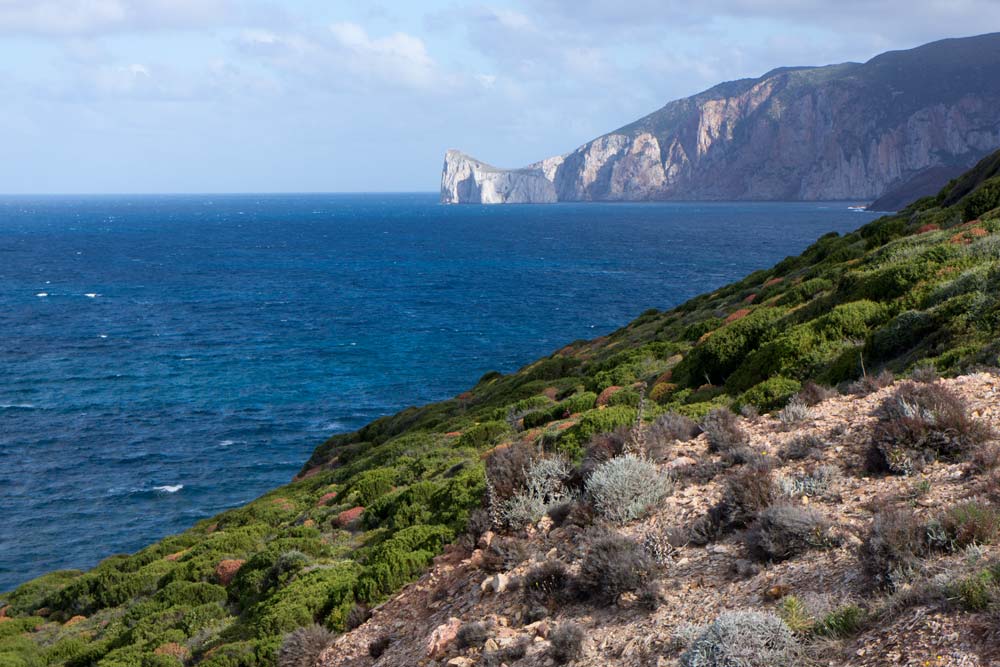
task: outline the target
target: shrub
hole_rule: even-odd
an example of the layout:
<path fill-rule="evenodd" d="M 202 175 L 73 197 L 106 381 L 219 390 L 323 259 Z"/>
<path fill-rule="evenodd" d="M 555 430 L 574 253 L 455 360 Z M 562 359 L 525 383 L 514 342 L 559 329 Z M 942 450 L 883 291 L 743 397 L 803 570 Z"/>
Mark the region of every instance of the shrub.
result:
<path fill-rule="evenodd" d="M 469 648 L 481 648 L 490 636 L 485 625 L 480 622 L 470 622 L 462 625 L 459 629 L 456 636 L 456 644 L 460 649 Z"/>
<path fill-rule="evenodd" d="M 314 624 L 296 630 L 286 636 L 278 653 L 278 667 L 313 667 L 321 654 L 333 641 L 334 635 L 324 627 Z"/>
<path fill-rule="evenodd" d="M 357 494 L 357 505 L 367 506 L 392 489 L 396 482 L 397 474 L 395 470 L 386 468 L 376 468 L 376 469 L 364 471 L 355 478 L 350 488 Z"/>
<path fill-rule="evenodd" d="M 889 472 L 897 474 L 910 474 L 939 457 L 949 460 L 956 460 L 970 453 L 978 445 L 988 440 L 992 434 L 988 427 L 969 416 L 960 397 L 941 384 L 920 384 L 909 382 L 902 385 L 890 396 L 884 400 L 879 409 L 879 421 L 874 428 L 868 452 L 868 468 L 874 472 Z"/>
<path fill-rule="evenodd" d="M 603 603 L 616 603 L 622 594 L 636 591 L 653 578 L 656 568 L 655 562 L 639 543 L 629 538 L 619 535 L 609 535 L 597 539 L 589 546 L 581 564 L 577 582 L 581 592 Z"/>
<path fill-rule="evenodd" d="M 615 523 L 623 524 L 641 517 L 645 514 L 649 507 L 661 501 L 671 491 L 671 481 L 661 474 L 653 462 L 628 454 L 610 460 L 598 466 L 585 483 L 586 492 L 598 514 Z"/>
<path fill-rule="evenodd" d="M 816 625 L 814 630 L 817 635 L 839 638 L 847 637 L 855 634 L 861 629 L 866 617 L 865 611 L 856 605 L 850 604 L 838 608 L 826 614 Z"/>
<path fill-rule="evenodd" d="M 862 542 L 859 553 L 863 569 L 879 587 L 892 588 L 913 573 L 919 565 L 921 556 L 926 552 L 925 533 L 923 528 L 912 511 L 907 509 L 887 509 L 875 515 L 867 535 Z"/>
<path fill-rule="evenodd" d="M 840 476 L 840 469 L 831 465 L 823 465 L 817 467 L 809 473 L 779 479 L 778 485 L 783 495 L 791 497 L 807 496 L 812 497 L 823 496 L 828 493 L 830 487 Z"/>
<path fill-rule="evenodd" d="M 669 412 L 656 418 L 648 428 L 647 437 L 647 446 L 650 451 L 662 450 L 674 442 L 686 442 L 700 434 L 701 430 L 695 421 L 687 417 L 674 412 Z"/>
<path fill-rule="evenodd" d="M 530 640 L 522 636 L 518 641 L 494 651 L 489 651 L 484 654 L 479 663 L 480 667 L 501 667 L 501 665 L 510 665 L 524 658 L 530 645 Z"/>
<path fill-rule="evenodd" d="M 549 656 L 558 664 L 563 664 L 581 658 L 583 651 L 584 631 L 579 625 L 569 622 L 564 622 L 553 628 L 548 638 L 550 643 Z"/>
<path fill-rule="evenodd" d="M 533 604 L 542 604 L 549 606 L 566 598 L 571 579 L 565 564 L 557 560 L 548 560 L 534 567 L 526 573 L 523 583 L 523 589 L 526 599 Z"/>
<path fill-rule="evenodd" d="M 854 382 L 848 384 L 845 388 L 846 393 L 863 396 L 873 393 L 890 386 L 895 382 L 895 376 L 890 370 L 883 370 L 878 373 L 873 375 L 865 375 Z"/>
<path fill-rule="evenodd" d="M 749 446 L 749 436 L 739 424 L 739 418 L 727 408 L 718 408 L 710 411 L 702 421 L 701 428 L 707 435 L 709 447 L 709 451 L 724 454 Z"/>
<path fill-rule="evenodd" d="M 991 604 L 994 598 L 997 585 L 996 579 L 992 571 L 988 570 L 983 571 L 970 575 L 960 580 L 954 586 L 954 595 L 961 603 L 963 607 L 971 611 L 981 611 L 987 609 Z"/>
<path fill-rule="evenodd" d="M 809 380 L 804 382 L 801 389 L 795 396 L 809 407 L 814 406 L 824 401 L 839 395 L 836 390 L 820 385 L 815 382 Z"/>
<path fill-rule="evenodd" d="M 835 541 L 831 534 L 830 522 L 819 512 L 813 508 L 787 504 L 783 504 L 770 507 L 762 511 L 747 533 L 745 539 L 748 552 L 752 558 L 761 561 L 783 561 L 798 555 L 812 548 L 825 548 L 833 545 Z"/>
<path fill-rule="evenodd" d="M 809 612 L 803 602 L 797 597 L 793 595 L 788 595 L 781 599 L 779 606 L 779 614 L 781 618 L 792 632 L 796 634 L 806 634 L 811 632 L 815 626 L 815 620 Z"/>
<path fill-rule="evenodd" d="M 483 568 L 488 572 L 503 572 L 512 569 L 528 558 L 528 551 L 523 541 L 514 537 L 497 536 L 490 543 L 483 555 Z"/>
<path fill-rule="evenodd" d="M 739 397 L 738 402 L 742 404 L 751 404 L 755 406 L 761 411 L 768 412 L 779 408 L 785 404 L 801 387 L 798 381 L 780 376 L 775 376 L 765 380 L 747 390 Z"/>
<path fill-rule="evenodd" d="M 534 448 L 529 445 L 521 443 L 517 443 L 507 446 L 499 447 L 491 452 L 486 459 L 485 471 L 486 477 L 491 485 L 497 500 L 506 500 L 524 487 L 526 472 L 538 457 L 537 453 Z"/>
<path fill-rule="evenodd" d="M 459 447 L 467 447 L 479 449 L 495 445 L 505 437 L 511 434 L 511 426 L 504 421 L 488 421 L 472 426 L 464 432 L 457 443 Z"/>
<path fill-rule="evenodd" d="M 368 646 L 368 652 L 371 657 L 376 660 L 382 656 L 392 642 L 391 636 L 384 634 L 371 641 Z"/>
<path fill-rule="evenodd" d="M 941 520 L 941 524 L 954 547 L 961 548 L 971 545 L 982 545 L 994 543 L 1000 531 L 1000 512 L 995 507 L 976 500 L 971 500 L 955 506 L 949 509 Z"/>
<path fill-rule="evenodd" d="M 750 611 L 733 611 L 720 614 L 694 641 L 681 657 L 681 667 L 795 667 L 800 664 L 800 650 L 792 632 L 779 617 L 772 614 Z"/>
<path fill-rule="evenodd" d="M 815 435 L 804 435 L 796 437 L 791 440 L 779 451 L 778 455 L 781 459 L 788 460 L 799 460 L 818 456 L 826 446 L 825 442 Z"/>
<path fill-rule="evenodd" d="M 778 418 L 784 427 L 789 428 L 802 423 L 810 418 L 810 411 L 805 402 L 794 397 L 784 408 L 779 411 Z"/>
<path fill-rule="evenodd" d="M 747 525 L 761 512 L 770 506 L 775 500 L 777 493 L 770 464 L 765 461 L 761 461 L 729 474 L 725 479 L 722 499 L 709 511 L 716 523 L 723 529 L 739 528 Z"/>
<path fill-rule="evenodd" d="M 356 604 L 352 606 L 345 619 L 345 631 L 351 631 L 361 626 L 371 618 L 371 609 L 365 604 Z"/>
<path fill-rule="evenodd" d="M 524 488 L 501 505 L 500 516 L 505 525 L 514 529 L 519 529 L 536 522 L 543 517 L 550 507 L 565 502 L 569 497 L 566 481 L 570 473 L 569 467 L 563 460 L 555 458 L 537 460 L 525 474 Z"/>

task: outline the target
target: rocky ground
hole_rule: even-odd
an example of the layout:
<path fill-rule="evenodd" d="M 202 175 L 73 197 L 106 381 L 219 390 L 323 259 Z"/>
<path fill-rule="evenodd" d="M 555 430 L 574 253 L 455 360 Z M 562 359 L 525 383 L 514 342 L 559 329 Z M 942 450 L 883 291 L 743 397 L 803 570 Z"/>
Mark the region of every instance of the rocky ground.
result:
<path fill-rule="evenodd" d="M 999 646 L 989 632 L 997 620 L 987 612 L 969 612 L 937 599 L 925 600 L 910 594 L 918 585 L 900 587 L 893 593 L 876 590 L 859 565 L 858 551 L 875 511 L 890 506 L 911 506 L 919 516 L 929 518 L 960 501 L 984 495 L 988 474 L 972 470 L 970 463 L 933 463 L 910 477 L 866 474 L 864 462 L 877 407 L 895 388 L 886 387 L 866 396 L 835 396 L 811 408 L 808 419 L 791 428 L 770 415 L 744 420 L 754 449 L 776 456 L 789 441 L 815 434 L 824 445 L 805 460 L 778 459 L 775 478 L 790 480 L 829 465 L 836 473 L 820 495 L 789 494 L 789 501 L 816 507 L 833 521 L 841 543 L 833 549 L 813 550 L 785 562 L 759 565 L 747 560 L 740 531 L 732 532 L 705 546 L 681 545 L 666 554 L 660 580 L 662 603 L 650 612 L 627 594 L 618 604 L 603 607 L 581 600 L 559 606 L 549 617 L 530 623 L 519 580 L 535 565 L 553 557 L 574 564 L 586 532 L 572 527 L 553 528 L 547 516 L 523 536 L 528 554 L 524 561 L 496 574 L 484 569 L 484 551 L 498 536 L 486 532 L 474 548 L 453 545 L 425 576 L 376 609 L 366 623 L 339 638 L 320 658 L 321 667 L 420 665 L 466 666 L 504 662 L 498 650 L 522 640 L 529 642 L 526 655 L 510 665 L 551 665 L 548 634 L 555 625 L 570 620 L 584 628 L 583 656 L 571 664 L 583 666 L 677 665 L 691 626 L 708 622 L 722 611 L 751 609 L 778 613 L 784 597 L 791 594 L 815 608 L 831 609 L 853 603 L 868 611 L 869 619 L 857 635 L 838 639 L 801 637 L 808 662 L 820 665 L 1000 666 Z M 646 518 L 617 530 L 637 538 L 692 523 L 719 499 L 724 475 L 705 473 L 719 456 L 709 453 L 705 434 L 674 446 L 661 466 L 675 478 L 674 492 Z M 1000 377 L 982 373 L 940 381 L 964 398 L 970 414 L 1000 431 Z M 994 558 L 997 546 L 976 546 L 927 557 L 925 578 L 963 571 Z M 484 647 L 461 648 L 454 638 L 461 624 L 483 622 L 489 635 Z M 370 656 L 370 643 L 389 637 L 388 646 L 377 660 Z"/>

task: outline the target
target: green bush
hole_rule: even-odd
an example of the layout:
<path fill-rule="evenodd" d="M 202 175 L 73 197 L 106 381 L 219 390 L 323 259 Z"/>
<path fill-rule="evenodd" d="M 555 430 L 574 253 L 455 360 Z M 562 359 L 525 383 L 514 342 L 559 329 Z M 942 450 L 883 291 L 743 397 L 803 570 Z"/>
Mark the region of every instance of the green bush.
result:
<path fill-rule="evenodd" d="M 752 405 L 765 412 L 776 410 L 785 405 L 791 397 L 801 389 L 801 384 L 796 380 L 780 376 L 776 376 L 763 381 L 745 392 L 738 398 L 737 403 L 744 405 Z"/>
<path fill-rule="evenodd" d="M 324 622 L 332 627 L 342 629 L 343 621 L 354 602 L 354 592 L 361 568 L 354 562 L 340 562 L 303 573 L 282 588 L 262 600 L 249 611 L 249 622 L 257 636 L 282 635 L 315 622 Z"/>
<path fill-rule="evenodd" d="M 962 211 L 964 220 L 970 221 L 978 218 L 987 212 L 1000 206 L 1000 177 L 995 177 L 985 182 L 974 192 L 969 195 L 964 199 Z"/>
<path fill-rule="evenodd" d="M 391 491 L 396 482 L 398 475 L 394 469 L 384 468 L 376 468 L 376 469 L 364 471 L 357 476 L 348 489 L 356 495 L 357 505 L 367 506 L 383 495 Z"/>
<path fill-rule="evenodd" d="M 505 437 L 511 434 L 511 428 L 505 421 L 488 421 L 471 427 L 463 433 L 458 442 L 458 446 L 479 449 L 490 447 L 497 444 Z"/>
<path fill-rule="evenodd" d="M 697 386 L 707 381 L 720 385 L 743 361 L 750 352 L 777 332 L 777 323 L 784 315 L 784 308 L 758 308 L 745 317 L 715 331 L 707 340 L 696 347 L 682 360 L 674 370 L 673 381 L 688 386 Z"/>
<path fill-rule="evenodd" d="M 561 402 L 543 409 L 525 415 L 523 423 L 525 428 L 534 428 L 562 418 L 568 414 L 573 414 L 593 409 L 598 395 L 592 392 L 580 392 Z"/>
<path fill-rule="evenodd" d="M 359 577 L 357 588 L 359 600 L 371 603 L 378 601 L 380 597 L 389 593 L 406 583 L 419 574 L 454 536 L 454 531 L 446 526 L 416 525 L 399 531 L 391 537 L 371 548 L 367 556 L 363 573 Z"/>

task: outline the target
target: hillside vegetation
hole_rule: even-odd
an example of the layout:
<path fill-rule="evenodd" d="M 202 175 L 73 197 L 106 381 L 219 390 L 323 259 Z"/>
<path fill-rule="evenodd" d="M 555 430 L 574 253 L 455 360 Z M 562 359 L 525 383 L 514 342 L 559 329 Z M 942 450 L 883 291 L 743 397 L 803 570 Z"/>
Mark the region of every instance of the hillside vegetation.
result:
<path fill-rule="evenodd" d="M 956 374 L 997 363 L 1000 343 L 1000 176 L 995 175 L 999 153 L 934 196 L 846 235 L 827 234 L 800 255 L 665 312 L 652 310 L 607 337 L 574 343 L 510 375 L 487 373 L 471 390 L 445 402 L 403 411 L 320 445 L 294 482 L 134 554 L 111 556 L 89 572 L 67 571 L 44 575 L 0 597 L 0 666 L 173 666 L 193 663 L 223 667 L 273 665 L 286 634 L 315 623 L 338 633 L 365 622 L 369 610 L 425 571 L 435 555 L 483 518 L 484 502 L 495 509 L 497 496 L 513 497 L 515 480 L 484 474 L 489 452 L 512 451 L 517 443 L 569 470 L 592 459 L 595 438 L 624 428 L 638 434 L 665 414 L 699 420 L 707 430 L 731 413 L 719 409 L 775 411 L 804 389 L 815 392 L 815 384 L 862 390 L 884 382 L 886 372 Z M 551 500 L 544 484 L 563 475 L 557 471 L 541 479 L 532 501 L 506 510 L 530 519 Z M 881 450 L 888 471 L 903 472 L 925 452 Z M 613 492 L 600 512 L 612 523 L 627 523 L 645 507 L 615 508 Z M 574 469 L 580 488 L 594 478 L 594 465 Z M 734 452 L 729 464 L 746 463 Z"/>

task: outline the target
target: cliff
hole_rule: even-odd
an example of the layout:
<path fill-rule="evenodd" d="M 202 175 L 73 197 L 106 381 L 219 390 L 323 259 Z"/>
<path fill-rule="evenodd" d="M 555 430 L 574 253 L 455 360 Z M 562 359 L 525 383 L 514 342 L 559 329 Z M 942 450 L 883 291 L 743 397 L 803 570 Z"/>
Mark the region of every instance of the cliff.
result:
<path fill-rule="evenodd" d="M 758 78 L 724 83 L 694 96 L 672 102 L 648 116 L 587 143 L 568 154 L 537 163 L 525 170 L 505 171 L 520 192 L 545 192 L 544 198 L 527 197 L 525 201 L 549 201 L 549 192 L 536 183 L 540 171 L 553 185 L 557 201 L 726 200 L 872 200 L 894 193 L 879 204 L 894 209 L 915 198 L 934 192 L 1000 144 L 1000 33 L 976 37 L 944 40 L 906 51 L 888 52 L 863 63 L 777 69 Z M 459 186 L 447 169 L 442 181 L 442 202 L 502 203 L 503 197 L 480 197 L 478 188 Z M 489 168 L 489 180 L 502 180 L 495 169 Z"/>
<path fill-rule="evenodd" d="M 990 664 L 997 654 L 995 611 L 1000 603 L 1000 474 L 996 366 L 1000 352 L 1000 165 L 998 152 L 938 193 L 847 235 L 826 234 L 801 254 L 667 311 L 650 310 L 609 336 L 573 343 L 508 375 L 488 372 L 468 391 L 440 403 L 408 409 L 322 443 L 293 482 L 131 554 L 112 555 L 89 571 L 51 572 L 0 596 L 0 665 L 84 667 L 303 667 L 428 665 L 533 667 L 542 664 L 790 667 L 806 664 L 864 665 Z"/>

